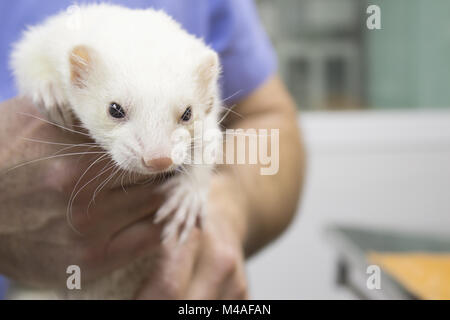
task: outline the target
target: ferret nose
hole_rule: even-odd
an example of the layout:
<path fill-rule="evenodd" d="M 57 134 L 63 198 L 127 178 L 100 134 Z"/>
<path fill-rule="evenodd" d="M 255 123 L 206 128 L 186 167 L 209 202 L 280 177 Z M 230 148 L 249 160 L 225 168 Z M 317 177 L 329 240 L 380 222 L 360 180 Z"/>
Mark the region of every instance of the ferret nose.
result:
<path fill-rule="evenodd" d="M 146 160 L 144 157 L 142 160 L 144 166 L 150 169 L 158 171 L 162 171 L 168 169 L 173 163 L 172 159 L 167 157 L 162 157 L 160 158 L 155 158 Z"/>

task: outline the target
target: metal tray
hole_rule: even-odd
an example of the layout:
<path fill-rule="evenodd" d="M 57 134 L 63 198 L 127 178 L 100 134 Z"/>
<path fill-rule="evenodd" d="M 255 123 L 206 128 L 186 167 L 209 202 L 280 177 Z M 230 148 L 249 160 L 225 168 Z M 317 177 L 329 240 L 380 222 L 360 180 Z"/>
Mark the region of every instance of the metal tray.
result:
<path fill-rule="evenodd" d="M 367 269 L 370 264 L 367 260 L 368 253 L 372 251 L 383 252 L 450 252 L 450 238 L 434 235 L 422 235 L 400 231 L 373 230 L 353 227 L 337 226 L 327 228 L 327 236 L 337 251 L 337 282 L 349 288 L 358 298 L 365 299 L 415 299 L 417 298 L 394 279 L 381 270 L 381 289 L 369 289 L 366 284 L 369 276 Z"/>

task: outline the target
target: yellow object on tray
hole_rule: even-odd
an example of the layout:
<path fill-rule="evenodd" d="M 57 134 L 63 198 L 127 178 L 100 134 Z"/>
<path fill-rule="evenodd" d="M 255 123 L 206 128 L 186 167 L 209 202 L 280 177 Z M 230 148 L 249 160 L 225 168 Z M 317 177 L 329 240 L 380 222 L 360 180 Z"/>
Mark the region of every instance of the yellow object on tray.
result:
<path fill-rule="evenodd" d="M 391 276 L 417 297 L 423 299 L 450 300 L 450 253 L 387 253 L 373 252 L 368 255 L 370 263 L 376 264 L 385 272 Z"/>

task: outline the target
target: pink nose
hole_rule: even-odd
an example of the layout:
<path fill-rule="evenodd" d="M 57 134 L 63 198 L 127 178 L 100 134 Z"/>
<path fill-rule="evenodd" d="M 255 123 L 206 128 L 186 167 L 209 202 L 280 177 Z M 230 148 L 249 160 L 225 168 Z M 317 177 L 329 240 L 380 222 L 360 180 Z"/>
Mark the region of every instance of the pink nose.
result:
<path fill-rule="evenodd" d="M 155 158 L 147 160 L 143 158 L 142 161 L 145 167 L 149 168 L 150 169 L 158 171 L 162 171 L 168 169 L 173 163 L 171 158 L 165 157 L 161 157 L 163 158 Z"/>

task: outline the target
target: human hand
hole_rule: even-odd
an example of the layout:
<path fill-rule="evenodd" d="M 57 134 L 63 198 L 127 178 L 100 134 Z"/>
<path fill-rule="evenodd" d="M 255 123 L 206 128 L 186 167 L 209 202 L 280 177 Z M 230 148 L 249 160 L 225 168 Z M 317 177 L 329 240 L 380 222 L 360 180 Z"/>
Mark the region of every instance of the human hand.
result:
<path fill-rule="evenodd" d="M 221 176 L 216 176 L 213 181 L 208 206 L 208 212 L 203 230 L 195 229 L 184 244 L 180 245 L 173 241 L 164 246 L 159 248 L 159 253 L 155 255 L 155 262 L 149 273 L 149 277 L 138 294 L 137 299 L 244 299 L 248 298 L 244 261 L 243 243 L 246 226 L 246 219 L 245 206 L 238 200 L 237 189 L 232 182 Z"/>
<path fill-rule="evenodd" d="M 160 227 L 152 223 L 152 215 L 162 202 L 161 196 L 153 192 L 152 186 L 130 185 L 122 189 L 122 184 L 127 184 L 127 176 L 113 184 L 114 179 L 97 193 L 96 202 L 91 202 L 94 192 L 114 171 L 113 167 L 100 174 L 110 164 L 107 156 L 78 128 L 79 133 L 65 131 L 38 118 L 43 118 L 28 100 L 14 99 L 0 104 L 2 115 L 0 119 L 0 272 L 15 280 L 29 285 L 50 286 L 61 286 L 66 284 L 66 268 L 70 265 L 79 265 L 83 272 L 83 281 L 87 281 L 127 263 L 149 249 L 160 245 Z M 67 213 L 71 216 L 72 230 L 67 219 Z M 74 203 L 68 203 L 75 196 Z M 117 172 L 114 178 L 121 173 Z"/>

